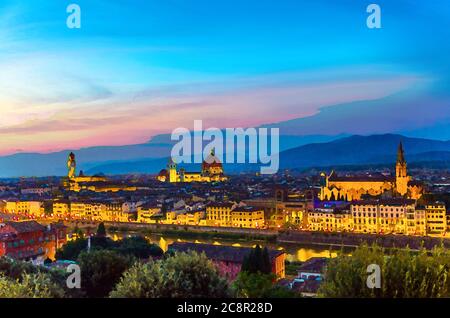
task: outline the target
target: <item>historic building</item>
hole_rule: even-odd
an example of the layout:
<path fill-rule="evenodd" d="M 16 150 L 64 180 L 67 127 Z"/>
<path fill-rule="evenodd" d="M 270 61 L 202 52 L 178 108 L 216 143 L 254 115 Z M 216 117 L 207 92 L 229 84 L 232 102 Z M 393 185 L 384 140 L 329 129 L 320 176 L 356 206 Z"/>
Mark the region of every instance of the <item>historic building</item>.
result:
<path fill-rule="evenodd" d="M 157 177 L 158 180 L 162 182 L 168 182 L 172 183 L 183 182 L 211 182 L 226 181 L 228 178 L 224 174 L 223 168 L 222 164 L 219 159 L 215 156 L 214 149 L 213 149 L 208 157 L 203 161 L 202 166 L 201 172 L 189 172 L 182 168 L 177 171 L 177 164 L 170 158 L 166 169 L 161 170 Z"/>
<path fill-rule="evenodd" d="M 80 191 L 82 188 L 82 184 L 97 182 L 105 182 L 107 177 L 101 176 L 85 176 L 81 170 L 78 176 L 76 174 L 76 160 L 75 155 L 72 151 L 68 156 L 67 165 L 68 171 L 67 178 L 64 182 L 65 187 L 73 191 Z"/>
<path fill-rule="evenodd" d="M 124 183 L 113 182 L 103 175 L 86 176 L 81 169 L 77 176 L 76 168 L 77 169 L 75 154 L 71 152 L 68 157 L 67 164 L 68 173 L 66 178 L 63 180 L 63 184 L 66 189 L 73 191 L 78 192 L 82 190 L 87 190 L 95 192 L 107 192 L 130 191 L 134 191 L 138 190 L 138 186 Z"/>
<path fill-rule="evenodd" d="M 423 187 L 420 183 L 413 181 L 407 173 L 407 164 L 404 155 L 402 144 L 400 141 L 397 154 L 397 160 L 395 170 L 395 176 L 377 175 L 351 176 L 338 176 L 334 171 L 328 176 L 326 176 L 325 185 L 321 188 L 320 200 L 345 200 L 347 201 L 360 200 L 363 195 L 377 196 L 389 191 L 394 196 L 398 195 L 413 199 L 419 199 L 423 192 Z"/>
<path fill-rule="evenodd" d="M 53 223 L 46 226 L 40 224 L 35 221 L 23 221 L 19 222 L 6 222 L 0 224 L 0 256 L 7 256 L 15 259 L 24 260 L 31 260 L 41 264 L 46 258 L 55 259 L 55 254 L 57 249 L 62 247 L 67 241 L 66 235 L 67 227 L 60 223 Z"/>

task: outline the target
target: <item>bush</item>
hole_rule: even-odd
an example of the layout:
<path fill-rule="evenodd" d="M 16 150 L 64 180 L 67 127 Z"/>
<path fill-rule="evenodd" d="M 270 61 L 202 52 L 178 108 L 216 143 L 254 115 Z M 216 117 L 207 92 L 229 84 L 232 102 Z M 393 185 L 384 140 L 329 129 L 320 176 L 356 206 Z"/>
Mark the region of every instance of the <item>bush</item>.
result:
<path fill-rule="evenodd" d="M 204 254 L 198 254 L 194 252 L 187 253 L 176 253 L 172 256 L 158 261 L 145 264 L 137 263 L 126 272 L 109 297 L 118 298 L 124 297 L 127 298 L 205 298 L 226 297 L 230 296 L 230 291 L 227 280 L 222 278 L 213 264 Z"/>
<path fill-rule="evenodd" d="M 64 290 L 53 282 L 49 275 L 44 273 L 30 274 L 24 273 L 20 279 L 15 280 L 4 276 L 0 276 L 0 298 L 60 298 L 64 296 Z"/>
<path fill-rule="evenodd" d="M 351 256 L 340 256 L 329 261 L 325 275 L 325 279 L 319 291 L 320 295 L 324 297 L 366 297 L 403 298 L 425 298 L 450 297 L 450 252 L 442 247 L 436 248 L 430 252 L 423 249 L 418 252 L 413 252 L 407 249 L 394 249 L 388 251 L 376 245 L 371 246 L 363 245 L 355 250 Z M 381 275 L 381 288 L 368 288 L 366 284 L 368 276 L 367 267 L 370 263 L 380 265 Z"/>
<path fill-rule="evenodd" d="M 88 252 L 84 251 L 79 255 L 78 262 L 81 269 L 81 289 L 85 292 L 86 296 L 98 298 L 107 296 L 119 280 L 125 270 L 129 268 L 132 262 L 130 258 L 113 251 L 105 250 L 95 250 Z"/>
<path fill-rule="evenodd" d="M 260 272 L 256 273 L 252 273 L 243 271 L 238 274 L 238 276 L 233 283 L 233 289 L 236 296 L 240 298 L 288 298 L 297 297 L 297 294 L 286 287 L 276 285 L 276 276 L 273 274 L 265 274 Z"/>

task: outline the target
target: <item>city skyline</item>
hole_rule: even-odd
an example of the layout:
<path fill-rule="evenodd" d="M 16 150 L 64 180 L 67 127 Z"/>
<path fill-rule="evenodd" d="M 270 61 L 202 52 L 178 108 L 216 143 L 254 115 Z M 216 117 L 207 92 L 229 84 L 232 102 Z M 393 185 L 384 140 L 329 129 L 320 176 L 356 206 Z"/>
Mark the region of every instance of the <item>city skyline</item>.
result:
<path fill-rule="evenodd" d="M 194 119 L 201 119 L 208 125 L 220 128 L 256 126 L 280 122 L 281 134 L 302 135 L 315 135 L 401 133 L 411 136 L 445 140 L 449 138 L 449 91 L 450 45 L 445 41 L 450 35 L 449 21 L 450 11 L 443 0 L 431 4 L 408 1 L 378 1 L 382 11 L 382 29 L 367 29 L 367 2 L 343 1 L 338 5 L 325 2 L 286 1 L 276 6 L 267 1 L 241 3 L 234 1 L 212 4 L 204 1 L 188 4 L 178 1 L 137 1 L 133 7 L 122 1 L 80 1 L 82 29 L 67 29 L 66 23 L 68 3 L 51 1 L 20 4 L 5 0 L 0 6 L 0 111 L 0 156 L 20 152 L 48 152 L 92 146 L 138 144 L 148 141 L 151 137 L 181 127 L 191 128 Z"/>

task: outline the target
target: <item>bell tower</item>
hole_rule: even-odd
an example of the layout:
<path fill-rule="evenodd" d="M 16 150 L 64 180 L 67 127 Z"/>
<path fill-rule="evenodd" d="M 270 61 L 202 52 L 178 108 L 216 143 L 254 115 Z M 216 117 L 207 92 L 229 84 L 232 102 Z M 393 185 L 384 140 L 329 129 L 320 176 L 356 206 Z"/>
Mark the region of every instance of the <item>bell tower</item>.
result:
<path fill-rule="evenodd" d="M 403 147 L 401 142 L 400 141 L 398 148 L 397 154 L 396 171 L 396 189 L 399 194 L 404 195 L 407 193 L 409 178 L 407 174 L 407 166 L 406 161 L 404 157 L 404 152 Z"/>
<path fill-rule="evenodd" d="M 68 178 L 71 179 L 75 177 L 76 171 L 76 165 L 75 154 L 72 152 L 71 152 L 68 157 L 67 165 L 68 171 Z"/>
<path fill-rule="evenodd" d="M 169 175 L 169 182 L 173 183 L 176 182 L 177 182 L 177 166 L 175 162 L 174 162 L 172 158 L 170 158 L 169 161 L 168 165 Z"/>

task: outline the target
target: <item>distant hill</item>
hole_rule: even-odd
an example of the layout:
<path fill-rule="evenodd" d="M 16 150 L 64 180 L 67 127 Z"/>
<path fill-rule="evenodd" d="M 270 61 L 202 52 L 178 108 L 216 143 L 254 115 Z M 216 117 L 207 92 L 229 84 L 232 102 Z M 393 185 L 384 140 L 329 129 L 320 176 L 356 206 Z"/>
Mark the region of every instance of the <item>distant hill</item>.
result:
<path fill-rule="evenodd" d="M 426 139 L 405 137 L 400 135 L 388 134 L 381 135 L 361 136 L 356 135 L 325 143 L 318 143 L 310 144 L 294 148 L 281 152 L 280 157 L 280 166 L 283 168 L 299 168 L 315 166 L 350 165 L 388 163 L 394 163 L 396 159 L 397 149 L 399 142 L 402 141 L 405 152 L 407 162 L 422 161 L 433 161 L 448 160 L 448 152 L 450 152 L 450 141 L 441 141 Z"/>
<path fill-rule="evenodd" d="M 450 161 L 450 141 L 439 141 L 426 139 L 410 138 L 399 135 L 388 134 L 384 135 L 360 136 L 352 136 L 329 142 L 309 144 L 280 152 L 280 169 L 293 168 L 299 169 L 313 167 L 328 167 L 333 166 L 356 165 L 384 164 L 391 165 L 395 164 L 398 144 L 402 141 L 408 163 L 423 163 L 429 166 L 441 166 L 446 167 Z M 87 171 L 93 173 L 119 174 L 135 172 L 146 173 L 156 173 L 166 166 L 167 158 L 147 159 L 131 162 L 121 162 L 99 165 Z M 234 173 L 259 170 L 259 165 L 239 164 L 224 164 L 225 172 Z M 200 170 L 200 164 L 185 165 L 186 169 Z M 432 165 L 433 162 L 445 163 L 440 165 Z"/>
<path fill-rule="evenodd" d="M 282 140 L 288 149 L 280 152 L 280 169 L 339 166 L 346 165 L 394 164 L 398 145 L 402 140 L 408 163 L 421 162 L 431 163 L 436 162 L 444 163 L 444 168 L 450 160 L 450 141 L 441 141 L 417 138 L 411 138 L 393 134 L 362 136 L 356 135 L 329 141 L 332 136 L 284 136 Z M 95 147 L 76 150 L 78 167 L 88 174 L 102 173 L 109 174 L 144 173 L 157 173 L 166 166 L 168 155 L 172 146 L 167 135 L 163 135 L 146 144 L 111 147 Z M 47 154 L 18 154 L 0 158 L 0 177 L 63 175 L 67 172 L 65 166 L 67 155 L 70 150 Z M 253 164 L 224 164 L 225 171 L 229 173 L 236 173 L 248 171 L 259 171 L 259 165 Z M 200 164 L 192 164 L 183 166 L 190 170 L 200 170 Z M 303 144 L 311 139 L 314 143 Z"/>
<path fill-rule="evenodd" d="M 45 154 L 33 153 L 21 153 L 0 157 L 0 178 L 27 176 L 42 176 L 57 175 L 61 176 L 66 174 L 66 162 L 68 154 L 72 151 L 76 154 L 77 168 L 89 173 L 91 171 L 104 171 L 111 174 L 119 173 L 120 170 L 123 173 L 130 171 L 146 173 L 158 171 L 164 167 L 173 145 L 177 141 L 172 141 L 169 134 L 162 134 L 153 137 L 149 142 L 141 144 L 118 146 L 101 146 L 78 149 L 68 149 L 63 151 Z M 284 150 L 315 142 L 326 142 L 340 138 L 343 135 L 331 136 L 323 135 L 289 136 L 280 136 L 280 150 Z M 162 161 L 154 160 L 164 158 Z"/>

